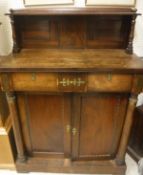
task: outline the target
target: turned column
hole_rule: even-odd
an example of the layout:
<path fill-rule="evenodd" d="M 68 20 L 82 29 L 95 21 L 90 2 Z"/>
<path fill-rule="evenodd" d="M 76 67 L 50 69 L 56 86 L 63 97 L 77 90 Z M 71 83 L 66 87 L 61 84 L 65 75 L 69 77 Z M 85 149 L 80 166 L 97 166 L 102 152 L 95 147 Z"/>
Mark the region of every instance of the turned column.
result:
<path fill-rule="evenodd" d="M 136 14 L 132 16 L 131 27 L 129 38 L 127 48 L 126 49 L 127 53 L 132 54 L 133 52 L 133 44 L 134 34 L 135 24 L 137 15 Z"/>
<path fill-rule="evenodd" d="M 18 155 L 18 161 L 23 162 L 27 159 L 26 158 L 24 150 L 24 145 L 23 143 L 21 130 L 18 114 L 16 102 L 16 97 L 14 93 L 15 92 L 7 92 L 6 95 L 7 93 L 7 98 L 9 106 L 10 113 L 12 121 L 13 128 L 14 132 L 15 139 Z"/>
<path fill-rule="evenodd" d="M 125 122 L 122 135 L 119 148 L 116 158 L 116 160 L 117 164 L 121 165 L 125 163 L 125 158 L 126 150 L 130 134 L 130 132 L 133 120 L 133 113 L 136 106 L 137 100 L 137 96 L 131 95 L 131 97 L 130 97 L 128 106 L 126 116 Z"/>
<path fill-rule="evenodd" d="M 143 75 L 134 75 L 133 77 L 133 81 L 131 93 L 131 96 L 130 96 L 128 105 L 125 119 L 125 122 L 122 134 L 119 147 L 116 158 L 116 163 L 119 165 L 121 165 L 125 163 L 125 157 L 127 146 L 129 139 L 131 129 L 133 121 L 133 114 L 136 106 L 138 94 L 141 92 L 142 92 L 143 86 Z"/>
<path fill-rule="evenodd" d="M 18 53 L 20 50 L 20 36 L 19 25 L 15 22 L 13 12 L 13 11 L 11 8 L 9 16 L 10 18 L 12 30 L 13 45 L 13 53 Z"/>
<path fill-rule="evenodd" d="M 9 114 L 11 118 L 12 122 L 12 126 L 13 128 L 16 145 L 17 151 L 18 156 L 17 157 L 17 158 L 19 162 L 24 162 L 26 161 L 26 157 L 25 152 L 22 134 L 18 112 L 16 100 L 16 96 L 14 91 L 13 88 L 11 80 L 11 74 L 9 73 L 3 73 L 3 75 L 2 73 L 0 77 L 1 83 L 1 89 L 6 93 L 8 106 L 9 110 Z"/>

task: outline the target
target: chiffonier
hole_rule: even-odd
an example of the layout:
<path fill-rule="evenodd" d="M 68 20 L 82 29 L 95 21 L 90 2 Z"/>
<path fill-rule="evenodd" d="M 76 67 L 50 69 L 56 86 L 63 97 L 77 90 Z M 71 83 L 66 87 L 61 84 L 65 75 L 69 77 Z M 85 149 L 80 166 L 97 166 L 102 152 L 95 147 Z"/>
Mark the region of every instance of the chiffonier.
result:
<path fill-rule="evenodd" d="M 16 165 L 17 171 L 21 172 L 40 171 L 72 173 L 84 173 L 124 175 L 126 170 L 125 161 L 125 154 L 132 123 L 132 116 L 137 100 L 137 95 L 141 92 L 143 85 L 143 61 L 133 54 L 134 25 L 137 14 L 135 8 L 112 8 L 108 7 L 104 8 L 97 7 L 73 8 L 28 8 L 16 10 L 11 10 L 10 15 L 13 31 L 13 37 L 14 45 L 12 54 L 1 60 L 0 65 L 0 73 L 2 89 L 6 92 L 13 126 L 17 150 L 17 158 Z"/>

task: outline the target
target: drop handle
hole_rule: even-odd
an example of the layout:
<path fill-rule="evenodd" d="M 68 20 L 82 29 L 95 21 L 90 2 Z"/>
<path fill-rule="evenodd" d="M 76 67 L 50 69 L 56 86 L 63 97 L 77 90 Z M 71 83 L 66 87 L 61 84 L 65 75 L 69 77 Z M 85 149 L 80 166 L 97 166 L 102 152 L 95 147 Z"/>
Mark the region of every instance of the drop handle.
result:
<path fill-rule="evenodd" d="M 85 85 L 86 83 L 86 81 L 85 81 L 80 78 L 75 79 L 77 78 L 74 79 L 64 78 L 61 80 L 57 79 L 57 85 L 59 86 L 60 85 L 64 87 L 72 86 L 76 86 L 80 87 L 81 85 Z"/>
<path fill-rule="evenodd" d="M 72 131 L 73 136 L 75 136 L 77 132 L 77 129 L 75 128 L 73 128 Z"/>

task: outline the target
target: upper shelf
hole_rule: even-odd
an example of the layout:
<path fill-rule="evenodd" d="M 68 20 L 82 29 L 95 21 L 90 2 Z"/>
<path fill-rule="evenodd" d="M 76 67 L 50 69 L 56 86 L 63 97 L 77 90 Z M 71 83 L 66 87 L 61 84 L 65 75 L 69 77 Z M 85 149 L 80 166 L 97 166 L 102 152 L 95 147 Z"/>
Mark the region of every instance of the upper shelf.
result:
<path fill-rule="evenodd" d="M 136 9 L 134 8 L 120 7 L 116 8 L 110 7 L 103 7 L 97 6 L 99 7 L 84 7 L 80 8 L 74 7 L 64 7 L 60 8 L 62 7 L 55 8 L 57 7 L 51 8 L 27 8 L 11 10 L 11 13 L 14 15 L 132 15 L 136 14 Z"/>

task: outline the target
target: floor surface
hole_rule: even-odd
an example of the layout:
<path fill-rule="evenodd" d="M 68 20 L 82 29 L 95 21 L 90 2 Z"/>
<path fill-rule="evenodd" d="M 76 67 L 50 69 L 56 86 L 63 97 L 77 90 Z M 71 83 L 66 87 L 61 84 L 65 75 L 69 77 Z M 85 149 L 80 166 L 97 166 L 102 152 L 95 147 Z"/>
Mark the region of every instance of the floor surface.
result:
<path fill-rule="evenodd" d="M 138 172 L 138 167 L 136 162 L 131 159 L 127 154 L 126 156 L 127 170 L 126 175 L 139 175 Z M 21 174 L 23 173 L 16 173 L 16 171 L 4 170 L 0 170 L 0 175 L 24 175 L 27 173 Z M 52 175 L 52 173 L 28 173 L 28 175 L 46 175 L 44 174 L 48 175 Z M 54 175 L 58 175 L 59 174 L 54 173 Z M 65 174 L 61 174 L 59 175 L 64 175 Z"/>

